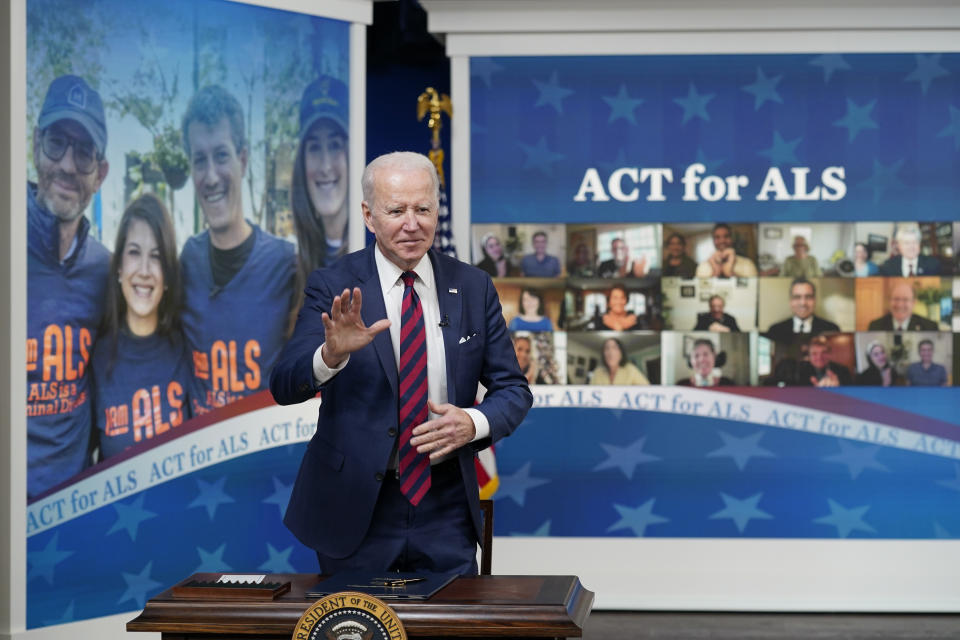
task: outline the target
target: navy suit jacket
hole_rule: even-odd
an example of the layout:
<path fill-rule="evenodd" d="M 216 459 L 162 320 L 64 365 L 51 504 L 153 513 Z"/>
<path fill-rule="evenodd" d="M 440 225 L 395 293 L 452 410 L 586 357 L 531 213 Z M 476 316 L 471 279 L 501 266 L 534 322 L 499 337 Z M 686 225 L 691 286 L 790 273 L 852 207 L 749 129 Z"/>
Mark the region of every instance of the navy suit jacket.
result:
<path fill-rule="evenodd" d="M 694 331 L 709 330 L 709 328 L 714 322 L 718 322 L 732 331 L 730 332 L 741 332 L 735 318 L 727 313 L 723 313 L 721 321 L 717 321 L 709 312 L 698 313 Z"/>
<path fill-rule="evenodd" d="M 793 332 L 794 324 L 793 316 L 783 321 L 771 325 L 765 335 L 770 339 L 776 342 L 786 343 L 790 343 L 797 339 L 830 332 L 839 332 L 839 326 L 832 322 L 814 315 L 812 316 L 811 331 L 809 334 L 798 334 Z"/>
<path fill-rule="evenodd" d="M 379 333 L 369 345 L 351 354 L 346 367 L 323 385 L 316 432 L 307 447 L 283 521 L 301 542 L 325 555 L 342 559 L 355 551 L 368 531 L 377 497 L 393 451 L 398 429 L 398 375 L 389 330 Z M 488 390 L 482 402 L 475 407 L 489 420 L 490 437 L 457 450 L 467 500 L 479 541 L 481 528 L 478 487 L 473 459 L 476 451 L 511 433 L 523 419 L 532 403 L 532 395 L 521 371 L 503 318 L 498 295 L 488 274 L 468 264 L 430 251 L 441 317 L 448 322 L 442 331 L 446 362 L 448 402 L 462 408 L 474 407 L 478 382 Z M 375 259 L 374 244 L 365 249 L 342 257 L 333 267 L 314 271 L 308 279 L 303 305 L 293 333 L 272 372 L 270 384 L 274 399 L 281 404 L 295 404 L 313 397 L 318 390 L 314 383 L 312 359 L 316 350 L 325 340 L 321 314 L 330 310 L 333 298 L 347 288 L 359 287 L 363 295 L 362 317 L 367 326 L 387 316 Z"/>
<path fill-rule="evenodd" d="M 926 275 L 938 275 L 940 272 L 940 264 L 938 260 L 931 256 L 919 255 L 917 259 L 917 276 Z M 902 256 L 895 256 L 888 259 L 879 266 L 879 275 L 884 276 L 891 276 L 902 277 Z"/>
<path fill-rule="evenodd" d="M 907 326 L 908 331 L 935 331 L 939 328 L 937 323 L 927 318 L 912 313 Z M 890 312 L 883 316 L 874 320 L 869 323 L 868 330 L 873 331 L 894 331 L 894 321 Z"/>

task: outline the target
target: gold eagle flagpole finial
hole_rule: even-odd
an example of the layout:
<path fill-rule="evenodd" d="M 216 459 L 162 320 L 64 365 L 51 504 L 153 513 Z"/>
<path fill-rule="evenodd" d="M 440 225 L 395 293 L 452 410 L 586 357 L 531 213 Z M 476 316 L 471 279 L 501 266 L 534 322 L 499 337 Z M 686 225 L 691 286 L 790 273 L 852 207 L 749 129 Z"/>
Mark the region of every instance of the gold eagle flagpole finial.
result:
<path fill-rule="evenodd" d="M 440 144 L 440 131 L 442 127 L 441 112 L 452 118 L 452 102 L 447 94 L 439 94 L 433 87 L 428 87 L 417 99 L 417 113 L 418 121 L 422 121 L 425 115 L 429 114 L 427 125 L 432 131 L 431 147 L 428 156 L 435 166 L 440 180 L 441 187 L 445 187 L 445 179 L 443 167 L 444 152 Z"/>

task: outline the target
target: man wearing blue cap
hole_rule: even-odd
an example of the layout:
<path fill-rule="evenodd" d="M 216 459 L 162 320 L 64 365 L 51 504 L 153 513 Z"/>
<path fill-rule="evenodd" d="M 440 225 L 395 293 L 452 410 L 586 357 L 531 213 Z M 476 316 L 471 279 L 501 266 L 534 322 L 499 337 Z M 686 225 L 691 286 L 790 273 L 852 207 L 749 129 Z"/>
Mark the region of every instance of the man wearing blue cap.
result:
<path fill-rule="evenodd" d="M 91 425 L 88 365 L 101 317 L 108 278 L 110 252 L 90 234 L 90 223 L 83 214 L 108 173 L 109 165 L 104 156 L 107 138 L 103 105 L 100 96 L 81 77 L 67 75 L 56 78 L 48 89 L 33 135 L 33 158 L 38 182 L 28 184 L 28 314 L 27 337 L 28 498 L 35 498 L 81 471 L 89 462 L 88 449 Z"/>
<path fill-rule="evenodd" d="M 235 97 L 218 85 L 202 88 L 190 101 L 182 125 L 183 141 L 190 164 L 195 194 L 208 229 L 187 240 L 180 255 L 185 294 L 182 323 L 190 348 L 199 392 L 192 402 L 195 415 L 230 403 L 266 387 L 269 374 L 286 338 L 290 309 L 294 299 L 295 252 L 293 245 L 272 235 L 245 219 L 242 198 L 243 180 L 247 169 L 248 150 L 241 107 Z"/>

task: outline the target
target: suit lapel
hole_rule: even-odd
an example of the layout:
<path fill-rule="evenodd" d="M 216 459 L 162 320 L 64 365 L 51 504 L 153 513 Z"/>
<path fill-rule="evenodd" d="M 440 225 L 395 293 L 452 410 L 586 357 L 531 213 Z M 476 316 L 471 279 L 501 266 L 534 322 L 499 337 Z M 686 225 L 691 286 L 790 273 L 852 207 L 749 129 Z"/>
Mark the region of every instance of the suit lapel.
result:
<path fill-rule="evenodd" d="M 461 325 L 463 291 L 455 274 L 456 268 L 442 268 L 435 253 L 431 250 L 429 254 L 433 266 L 440 317 L 444 325 L 442 331 L 446 364 L 447 386 L 447 401 L 452 404 L 456 404 L 456 378 L 455 373 L 457 369 L 459 349 L 459 338 L 464 335 Z"/>
<path fill-rule="evenodd" d="M 360 282 L 359 286 L 363 297 L 361 315 L 366 327 L 386 317 L 385 305 L 378 272 L 376 267 L 374 249 L 374 244 L 367 246 L 366 252 L 359 263 L 357 271 L 357 277 Z M 373 346 L 389 382 L 396 397 L 398 393 L 398 373 L 389 329 L 379 333 L 373 340 Z"/>

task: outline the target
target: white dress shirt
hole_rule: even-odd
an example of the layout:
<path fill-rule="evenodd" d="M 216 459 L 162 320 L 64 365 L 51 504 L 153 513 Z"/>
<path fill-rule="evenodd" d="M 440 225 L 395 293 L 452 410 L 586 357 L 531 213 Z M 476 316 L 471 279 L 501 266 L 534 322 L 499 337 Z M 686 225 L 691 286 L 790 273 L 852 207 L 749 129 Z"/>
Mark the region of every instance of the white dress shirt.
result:
<path fill-rule="evenodd" d="M 414 289 L 420 299 L 426 335 L 428 398 L 436 404 L 448 403 L 446 371 L 446 360 L 438 299 L 433 268 L 429 256 L 425 255 L 413 269 L 417 276 L 414 283 Z M 395 360 L 399 368 L 402 306 L 404 286 L 401 276 L 403 271 L 384 256 L 377 245 L 374 250 L 376 265 L 387 315 L 391 323 L 389 329 Z M 314 376 L 318 385 L 328 381 L 348 364 L 349 356 L 336 368 L 328 368 L 321 355 L 322 345 L 315 352 L 313 359 Z M 464 408 L 474 423 L 476 432 L 473 442 L 487 437 L 490 431 L 489 422 L 483 413 L 473 408 Z M 428 419 L 435 419 L 438 415 L 431 412 Z"/>
<path fill-rule="evenodd" d="M 902 258 L 902 277 L 909 277 L 918 275 L 918 261 L 916 258 L 909 260 Z"/>
<path fill-rule="evenodd" d="M 794 333 L 803 334 L 807 334 L 811 333 L 812 329 L 812 318 L 810 317 L 804 319 L 794 316 Z"/>

